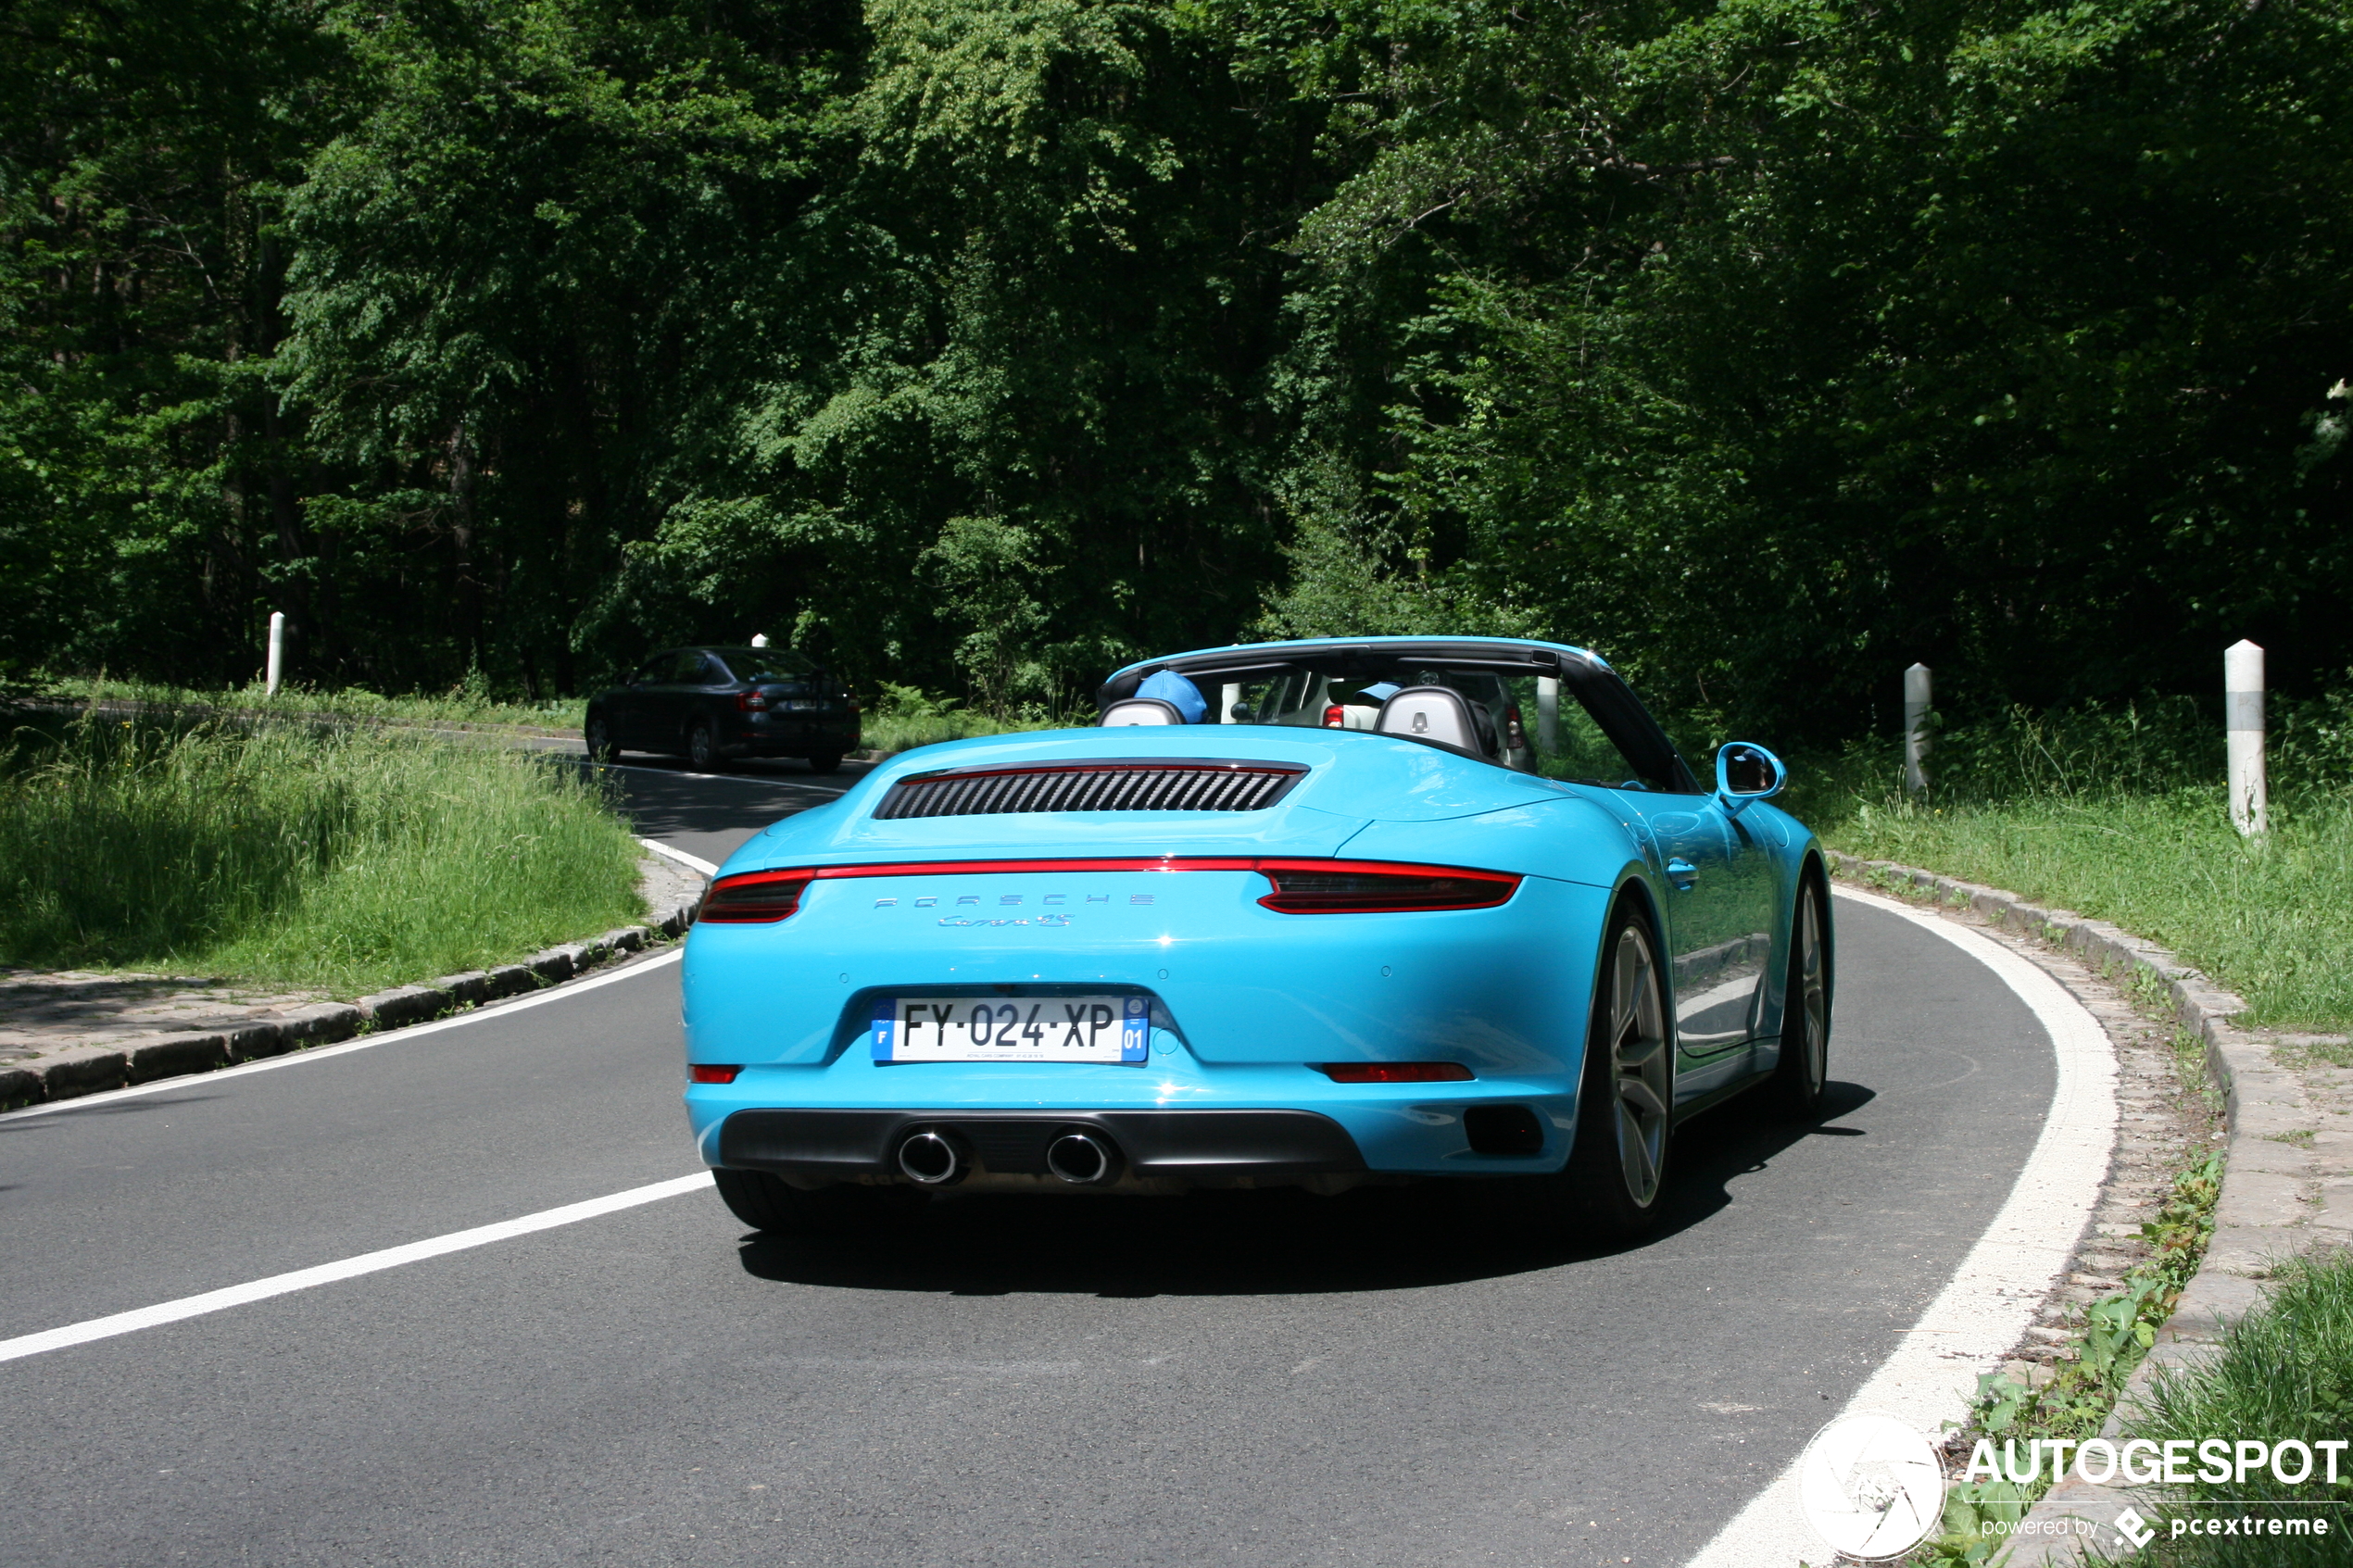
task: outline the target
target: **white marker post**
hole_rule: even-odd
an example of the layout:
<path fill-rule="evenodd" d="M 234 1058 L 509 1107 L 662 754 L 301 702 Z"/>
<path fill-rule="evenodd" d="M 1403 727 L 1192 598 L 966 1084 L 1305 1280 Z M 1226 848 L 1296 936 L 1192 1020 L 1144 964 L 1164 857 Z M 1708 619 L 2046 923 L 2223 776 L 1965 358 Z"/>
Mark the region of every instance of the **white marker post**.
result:
<path fill-rule="evenodd" d="M 1559 679 L 1555 676 L 1538 676 L 1537 681 L 1538 721 L 1537 746 L 1540 756 L 1547 757 L 1557 755 L 1560 749 L 1559 737 Z"/>
<path fill-rule="evenodd" d="M 283 634 L 285 617 L 283 612 L 272 612 L 270 619 L 266 667 L 266 696 L 274 696 L 280 689 L 283 666 Z"/>
<path fill-rule="evenodd" d="M 750 640 L 749 646 L 755 648 L 764 648 L 769 646 L 769 641 L 765 633 L 755 633 Z"/>
<path fill-rule="evenodd" d="M 2265 649 L 2244 638 L 2224 652 L 2228 784 L 2232 821 L 2242 835 L 2259 835 L 2267 833 L 2267 789 L 2264 718 Z"/>
<path fill-rule="evenodd" d="M 1915 795 L 1926 794 L 1929 783 L 1922 764 L 1930 747 L 1925 721 L 1933 703 L 1931 668 L 1917 662 L 1904 671 L 1904 778 L 1906 790 Z"/>

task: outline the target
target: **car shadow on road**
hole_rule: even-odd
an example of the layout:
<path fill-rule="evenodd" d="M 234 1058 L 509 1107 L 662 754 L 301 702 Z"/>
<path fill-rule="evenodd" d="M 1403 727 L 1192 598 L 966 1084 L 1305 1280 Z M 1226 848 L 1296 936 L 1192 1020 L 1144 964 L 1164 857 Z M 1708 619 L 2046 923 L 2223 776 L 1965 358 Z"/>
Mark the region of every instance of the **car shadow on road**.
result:
<path fill-rule="evenodd" d="M 1810 1139 L 1860 1137 L 1862 1130 L 1831 1124 L 1875 1098 L 1862 1085 L 1832 1082 L 1818 1114 L 1798 1122 L 1770 1118 L 1737 1101 L 1679 1130 L 1669 1213 L 1658 1230 L 1633 1244 L 1592 1244 L 1540 1236 L 1507 1182 L 1431 1182 L 1319 1198 L 1295 1189 L 1198 1192 L 1184 1198 L 954 1196 L 900 1228 L 851 1236 L 747 1236 L 739 1251 L 743 1268 L 758 1279 L 801 1286 L 978 1296 L 1079 1293 L 1104 1297 L 1347 1293 L 1412 1289 L 1518 1274 L 1640 1252 L 1667 1244 L 1735 1204 L 1738 1182 Z"/>

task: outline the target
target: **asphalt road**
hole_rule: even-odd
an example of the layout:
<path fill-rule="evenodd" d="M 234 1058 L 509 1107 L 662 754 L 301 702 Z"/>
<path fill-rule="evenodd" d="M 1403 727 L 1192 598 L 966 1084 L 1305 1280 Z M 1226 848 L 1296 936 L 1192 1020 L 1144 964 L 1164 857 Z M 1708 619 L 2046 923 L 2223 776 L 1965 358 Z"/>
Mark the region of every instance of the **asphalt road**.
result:
<path fill-rule="evenodd" d="M 1842 979 L 1830 1114 L 1803 1129 L 1765 1125 L 1731 1107 L 1682 1131 L 1675 1222 L 1644 1246 L 1610 1254 L 1529 1247 L 1493 1212 L 1436 1191 L 957 1200 L 889 1246 L 754 1240 L 706 1190 L 170 1324 L 0 1363 L 0 1560 L 11 1564 L 1673 1564 L 1706 1542 L 1888 1354 L 2000 1205 L 2038 1132 L 2054 1078 L 2048 1042 L 2022 1003 L 1956 947 L 1896 918 L 1841 900 Z M 621 1191 L 696 1170 L 680 1108 L 674 964 L 657 962 L 603 986 L 369 1048 L 0 1125 L 0 1339 Z M 657 768 L 624 774 L 645 831 L 713 861 L 758 825 L 841 787 L 786 765 L 717 781 Z"/>

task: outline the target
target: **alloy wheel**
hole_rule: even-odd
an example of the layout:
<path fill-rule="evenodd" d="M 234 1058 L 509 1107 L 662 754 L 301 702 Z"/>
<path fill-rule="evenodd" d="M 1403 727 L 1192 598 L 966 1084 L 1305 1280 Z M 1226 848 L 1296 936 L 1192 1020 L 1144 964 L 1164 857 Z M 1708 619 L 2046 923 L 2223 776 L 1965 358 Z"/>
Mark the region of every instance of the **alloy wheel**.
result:
<path fill-rule="evenodd" d="M 1808 1095 L 1818 1094 L 1827 1073 L 1828 996 L 1818 896 L 1809 888 L 1800 897 L 1794 933 L 1796 941 L 1795 966 L 1802 1022 L 1805 1081 Z"/>
<path fill-rule="evenodd" d="M 1664 1018 L 1663 990 L 1653 949 L 1644 931 L 1636 923 L 1623 928 L 1612 958 L 1609 1042 L 1618 1153 L 1627 1197 L 1638 1207 L 1647 1207 L 1658 1193 L 1670 1117 L 1670 1060 Z"/>

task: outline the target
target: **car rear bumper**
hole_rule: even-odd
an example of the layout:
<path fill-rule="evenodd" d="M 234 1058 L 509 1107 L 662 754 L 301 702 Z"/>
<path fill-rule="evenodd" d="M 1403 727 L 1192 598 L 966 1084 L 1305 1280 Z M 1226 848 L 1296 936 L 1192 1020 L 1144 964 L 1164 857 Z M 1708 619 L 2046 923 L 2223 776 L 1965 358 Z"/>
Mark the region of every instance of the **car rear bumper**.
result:
<path fill-rule="evenodd" d="M 847 752 L 860 747 L 862 730 L 856 722 L 835 718 L 818 719 L 760 715 L 757 722 L 740 723 L 722 732 L 719 746 L 724 754 L 738 756 L 798 756 Z"/>
<path fill-rule="evenodd" d="M 897 1146 L 912 1129 L 952 1127 L 991 1174 L 1029 1177 L 1043 1170 L 1043 1146 L 1051 1129 L 1090 1125 L 1109 1134 L 1134 1174 L 1202 1185 L 1277 1185 L 1325 1175 L 1495 1176 L 1558 1169 L 1567 1156 L 1576 1116 L 1576 1085 L 1565 1073 L 1499 1073 L 1468 1081 L 1406 1084 L 1340 1084 L 1302 1064 L 1219 1067 L 1196 1061 L 1163 1029 L 1150 1064 L 878 1063 L 849 1054 L 827 1068 L 748 1066 L 731 1085 L 689 1085 L 685 1103 L 702 1159 L 712 1167 L 763 1169 L 803 1181 L 898 1179 Z M 1531 1121 L 1539 1141 L 1504 1151 L 1475 1135 L 1482 1120 L 1501 1113 Z"/>
<path fill-rule="evenodd" d="M 1311 1111 L 1282 1110 L 1077 1110 L 1051 1113 L 961 1110 L 855 1109 L 753 1109 L 728 1115 L 717 1133 L 717 1154 L 726 1168 L 762 1170 L 807 1182 L 897 1178 L 897 1152 L 904 1139 L 920 1132 L 939 1132 L 963 1141 L 982 1175 L 1046 1176 L 1048 1145 L 1069 1131 L 1084 1131 L 1114 1148 L 1126 1172 L 1144 1180 L 1171 1179 L 1192 1185 L 1284 1184 L 1315 1176 L 1357 1174 L 1368 1169 L 1353 1139 L 1335 1120 Z"/>

